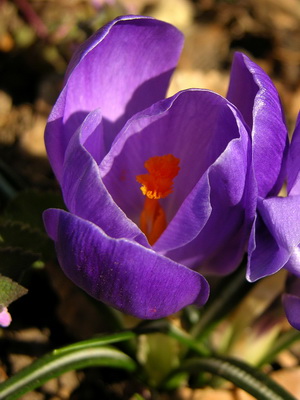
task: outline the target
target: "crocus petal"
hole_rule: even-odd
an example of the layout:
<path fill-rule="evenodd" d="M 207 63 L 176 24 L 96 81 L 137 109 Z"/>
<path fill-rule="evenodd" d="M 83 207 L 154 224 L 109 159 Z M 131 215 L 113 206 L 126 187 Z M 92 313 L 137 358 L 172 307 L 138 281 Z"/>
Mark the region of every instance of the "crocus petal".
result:
<path fill-rule="evenodd" d="M 244 194 L 248 165 L 251 160 L 248 132 L 239 118 L 236 110 L 227 100 L 216 94 L 205 90 L 188 90 L 179 93 L 169 99 L 163 100 L 134 117 L 119 134 L 100 166 L 103 181 L 117 204 L 125 211 L 128 216 L 138 224 L 144 200 L 135 177 L 144 172 L 144 162 L 153 156 L 171 153 L 180 160 L 180 170 L 174 181 L 173 193 L 161 202 L 170 224 L 152 248 L 162 253 L 185 245 L 197 236 L 209 218 L 212 209 L 210 196 L 211 184 L 216 192 L 220 192 L 221 201 L 215 201 L 214 205 L 221 215 L 226 210 L 241 202 Z M 220 169 L 212 179 L 215 183 L 209 182 L 207 171 L 215 161 L 214 169 Z M 233 142 L 237 137 L 237 142 L 227 148 L 228 143 Z M 238 170 L 236 167 L 237 163 L 242 163 Z M 210 235 L 211 241 L 217 240 Z M 228 167 L 222 167 L 224 162 Z M 231 219 L 234 214 L 230 211 Z"/>
<path fill-rule="evenodd" d="M 167 253 L 168 256 L 189 266 L 207 274 L 227 274 L 237 267 L 243 256 L 254 216 L 256 203 L 254 181 L 251 166 L 251 148 L 247 132 L 237 117 L 236 123 L 239 127 L 240 137 L 231 141 L 217 160 L 210 167 L 207 171 L 210 189 L 210 203 L 212 211 L 207 223 L 196 238 L 185 246 Z"/>
<path fill-rule="evenodd" d="M 252 130 L 253 152 L 253 165 L 258 187 L 258 195 L 262 197 L 276 195 L 282 186 L 285 175 L 285 162 L 287 154 L 288 144 L 288 137 L 283 115 L 283 111 L 277 91 L 272 82 L 265 72 L 245 55 L 240 53 L 236 53 L 233 62 L 231 70 L 231 78 L 227 97 L 241 112 L 246 122 Z"/>
<path fill-rule="evenodd" d="M 296 329 L 300 330 L 300 279 L 292 275 L 289 275 L 286 286 L 286 292 L 283 296 L 282 301 L 283 299 L 283 304 L 287 318 L 290 324 Z"/>
<path fill-rule="evenodd" d="M 288 160 L 287 165 L 287 171 L 288 183 L 287 187 L 289 195 L 300 195 L 300 156 L 299 158 L 300 150 L 300 113 L 299 113 L 296 124 L 295 130 L 293 134 L 292 141 L 290 147 Z"/>
<path fill-rule="evenodd" d="M 92 142 L 91 137 L 98 135 L 100 142 L 102 133 L 101 124 L 102 121 L 100 112 L 96 110 L 88 115 L 80 127 L 70 140 L 66 153 L 63 171 L 62 190 L 65 203 L 69 210 L 80 217 L 89 220 L 103 229 L 108 235 L 116 238 L 125 237 L 129 239 L 135 240 L 147 246 L 148 245 L 145 237 L 134 222 L 129 219 L 113 200 L 102 181 L 97 163 L 90 153 L 86 148 L 87 143 L 90 146 Z"/>
<path fill-rule="evenodd" d="M 248 259 L 247 278 L 251 283 L 259 279 L 273 274 L 280 270 L 285 264 L 289 257 L 289 253 L 284 248 L 280 248 L 272 234 L 258 213 L 250 236 L 248 248 Z"/>
<path fill-rule="evenodd" d="M 248 252 L 249 256 L 247 276 L 250 282 L 272 274 L 284 267 L 290 271 L 300 275 L 299 251 L 300 235 L 299 217 L 300 213 L 300 196 L 290 196 L 284 198 L 276 197 L 263 200 L 261 199 L 258 204 L 258 216 L 251 235 Z"/>
<path fill-rule="evenodd" d="M 123 239 L 114 239 L 109 237 L 95 225 L 88 221 L 61 210 L 49 209 L 44 214 L 44 221 L 48 234 L 55 242 L 59 261 L 66 275 L 77 285 L 99 300 L 120 310 L 140 318 L 151 319 L 161 318 L 176 312 L 189 304 L 202 305 L 206 302 L 209 292 L 208 285 L 205 279 L 199 274 L 134 242 Z"/>
<path fill-rule="evenodd" d="M 174 182 L 174 189 L 171 195 L 160 201 L 167 215 L 168 222 L 172 220 L 179 207 L 196 184 L 206 169 L 224 148 L 227 137 L 234 138 L 235 130 L 226 129 L 222 130 L 223 136 L 221 140 L 216 140 L 216 146 L 208 151 L 210 141 L 212 141 L 216 132 L 216 124 L 209 123 L 220 119 L 224 108 L 220 111 L 222 101 L 221 97 L 210 92 L 197 90 L 191 90 L 178 93 L 170 99 L 162 100 L 150 108 L 143 111 L 135 116 L 120 133 L 113 144 L 111 150 L 100 165 L 103 181 L 116 202 L 126 213 L 130 218 L 138 223 L 145 199 L 140 190 L 140 185 L 136 180 L 136 176 L 146 172 L 144 164 L 150 157 L 159 155 L 172 154 L 180 160 L 180 171 Z M 206 218 L 207 206 L 203 197 L 203 213 L 200 209 L 195 211 L 202 220 Z M 210 113 L 211 119 L 203 118 Z M 191 224 L 190 229 L 199 229 Z M 191 141 L 196 145 L 190 146 Z"/>
<path fill-rule="evenodd" d="M 124 16 L 113 21 L 97 32 L 78 49 L 73 58 L 67 73 L 65 86 L 49 118 L 46 130 L 45 138 L 46 146 L 51 165 L 58 179 L 61 180 L 64 155 L 69 140 L 89 112 L 95 109 L 100 108 L 104 120 L 105 142 L 108 149 L 115 135 L 129 118 L 134 114 L 164 97 L 166 92 L 171 74 L 176 65 L 182 46 L 183 38 L 181 33 L 171 25 L 148 17 L 136 16 Z"/>

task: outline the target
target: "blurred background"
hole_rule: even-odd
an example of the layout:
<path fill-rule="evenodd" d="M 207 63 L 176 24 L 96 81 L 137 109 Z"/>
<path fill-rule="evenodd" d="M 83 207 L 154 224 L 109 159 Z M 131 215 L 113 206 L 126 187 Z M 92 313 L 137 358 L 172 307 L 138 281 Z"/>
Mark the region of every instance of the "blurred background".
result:
<path fill-rule="evenodd" d="M 227 88 L 230 67 L 234 51 L 239 50 L 246 53 L 265 69 L 274 81 L 280 93 L 285 108 L 288 126 L 292 129 L 299 109 L 300 99 L 300 0 L 0 0 L 0 146 L 1 156 L 27 183 L 44 187 L 53 184 L 47 162 L 43 162 L 45 154 L 43 142 L 43 132 L 48 114 L 61 88 L 64 73 L 71 56 L 78 44 L 105 23 L 121 14 L 140 14 L 149 15 L 171 23 L 178 27 L 185 35 L 185 45 L 178 69 L 173 78 L 170 89 L 170 94 L 182 89 L 192 87 L 209 88 L 225 96 Z"/>
<path fill-rule="evenodd" d="M 245 52 L 271 76 L 280 94 L 285 111 L 288 127 L 292 132 L 299 109 L 300 99 L 300 0 L 294 0 L 0 0 L 0 170 L 13 183 L 12 194 L 25 189 L 36 190 L 40 193 L 60 193 L 47 160 L 43 140 L 43 135 L 47 117 L 62 87 L 64 73 L 75 48 L 101 26 L 119 15 L 126 14 L 139 14 L 148 15 L 172 23 L 185 34 L 185 46 L 177 69 L 172 79 L 169 94 L 191 87 L 211 89 L 226 96 L 232 58 L 235 51 Z M 109 321 L 92 302 L 67 280 L 54 261 L 33 274 L 28 281 L 29 294 L 12 304 L 10 311 L 13 317 L 11 328 L 0 332 L 0 381 L 15 372 L 38 356 L 51 349 L 76 340 L 84 339 L 109 328 Z M 42 389 L 21 398 L 25 400 L 93 399 L 117 399 L 130 398 L 130 391 L 124 382 L 125 377 L 92 370 L 85 374 L 74 372 L 52 381 Z M 298 366 L 298 358 L 290 354 L 280 361 L 280 366 Z M 203 399 L 182 391 L 178 399 Z M 234 399 L 227 393 L 218 393 L 218 400 Z M 300 371 L 297 376 L 284 377 L 284 382 L 299 380 Z M 273 287 L 278 287 L 278 281 L 268 285 L 268 299 Z M 7 204 L 1 197 L 0 212 Z M 258 296 L 261 305 L 265 285 Z M 235 394 L 235 399 L 244 399 L 241 394 Z M 245 342 L 249 349 L 254 343 Z M 244 311 L 238 311 L 239 319 Z M 279 281 L 284 279 L 279 275 Z"/>

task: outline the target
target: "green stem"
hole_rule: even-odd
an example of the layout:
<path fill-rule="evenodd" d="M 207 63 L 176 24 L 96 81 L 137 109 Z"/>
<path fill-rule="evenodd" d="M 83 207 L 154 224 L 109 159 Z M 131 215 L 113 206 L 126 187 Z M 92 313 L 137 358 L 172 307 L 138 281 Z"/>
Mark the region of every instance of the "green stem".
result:
<path fill-rule="evenodd" d="M 59 354 L 59 355 L 68 353 L 71 351 L 75 351 L 87 348 L 92 348 L 101 346 L 110 345 L 116 343 L 127 341 L 135 338 L 136 334 L 131 331 L 124 331 L 117 333 L 113 334 L 82 341 L 54 350 L 52 354 Z"/>
<path fill-rule="evenodd" d="M 62 349 L 47 355 L 41 358 L 22 370 L 12 377 L 0 385 L 0 400 L 16 400 L 22 395 L 40 386 L 48 380 L 58 376 L 65 372 L 82 368 L 98 366 L 103 366 L 116 368 L 120 368 L 132 371 L 136 368 L 136 363 L 125 354 L 113 348 L 93 345 L 89 346 L 82 346 Z"/>
<path fill-rule="evenodd" d="M 0 400 L 13 400 L 17 399 L 22 395 L 40 386 L 47 381 L 68 371 L 83 368 L 97 366 L 103 366 L 121 368 L 131 371 L 135 369 L 136 363 L 127 355 L 119 350 L 106 346 L 109 344 L 124 342 L 129 342 L 137 337 L 138 333 L 131 331 L 122 331 L 122 332 L 75 343 L 56 350 L 42 357 L 7 380 L 0 384 Z M 158 327 L 150 327 L 151 331 L 159 329 L 159 325 Z M 142 331 L 146 333 L 150 330 L 146 327 Z"/>
<path fill-rule="evenodd" d="M 281 335 L 274 343 L 271 350 L 260 360 L 257 366 L 258 367 L 260 367 L 273 361 L 277 355 L 278 354 L 285 349 L 289 348 L 292 344 L 300 340 L 300 332 L 296 330 L 292 329 L 287 332 Z"/>
<path fill-rule="evenodd" d="M 184 365 L 176 372 L 201 370 L 223 378 L 233 383 L 238 387 L 244 390 L 253 396 L 258 400 L 298 400 L 266 375 L 259 371 L 240 361 L 234 359 L 214 357 L 209 357 L 207 358 L 203 358 L 191 359 L 185 362 Z"/>
<path fill-rule="evenodd" d="M 185 346 L 189 349 L 194 351 L 198 354 L 203 356 L 207 356 L 211 354 L 211 351 L 207 347 L 203 345 L 203 343 L 199 341 L 195 341 L 193 337 L 182 330 L 176 327 L 177 326 L 170 325 L 168 335 L 176 340 Z"/>
<path fill-rule="evenodd" d="M 245 260 L 240 266 L 237 271 L 222 280 L 219 288 L 215 290 L 216 294 L 212 296 L 203 310 L 203 314 L 197 324 L 191 329 L 191 336 L 199 338 L 205 336 L 215 324 L 225 317 L 236 305 L 241 299 L 245 297 L 254 284 L 246 281 L 245 274 Z"/>
<path fill-rule="evenodd" d="M 136 335 L 154 333 L 158 332 L 163 333 L 173 338 L 187 348 L 194 351 L 198 354 L 202 356 L 207 356 L 211 354 L 208 348 L 203 346 L 201 342 L 195 340 L 190 334 L 176 326 L 166 320 L 158 320 L 154 321 L 145 321 L 143 322 L 135 328 Z"/>

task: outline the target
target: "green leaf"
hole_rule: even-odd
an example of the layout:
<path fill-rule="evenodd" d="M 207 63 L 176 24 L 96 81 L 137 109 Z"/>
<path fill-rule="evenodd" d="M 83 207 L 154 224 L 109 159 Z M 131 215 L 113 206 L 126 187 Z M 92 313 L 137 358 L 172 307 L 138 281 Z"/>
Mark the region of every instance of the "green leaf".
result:
<path fill-rule="evenodd" d="M 128 371 L 134 371 L 136 368 L 136 363 L 128 356 L 122 352 L 112 347 L 104 346 L 95 346 L 95 342 L 91 347 L 87 344 L 79 346 L 68 351 L 56 351 L 41 358 L 22 370 L 12 377 L 0 385 L 0 399 L 11 400 L 16 400 L 22 395 L 39 387 L 47 381 L 60 375 L 67 371 L 90 367 L 101 366 L 124 369 Z"/>
<path fill-rule="evenodd" d="M 181 373 L 184 371 L 204 371 L 223 378 L 231 382 L 240 388 L 244 390 L 253 396 L 258 400 L 297 400 L 293 396 L 268 376 L 257 369 L 254 368 L 245 363 L 235 359 L 219 357 L 205 357 L 201 358 L 195 358 L 187 360 L 177 371 L 177 373 Z"/>
<path fill-rule="evenodd" d="M 45 233 L 36 228 L 33 228 L 29 225 L 19 221 L 15 221 L 1 218 L 0 221 L 0 246 L 2 247 L 7 246 L 20 248 L 36 253 L 40 253 L 47 239 L 47 237 Z"/>
<path fill-rule="evenodd" d="M 59 195 L 50 193 L 41 193 L 34 191 L 23 191 L 8 204 L 0 221 L 0 273 L 13 279 L 19 281 L 22 277 L 25 271 L 36 262 L 42 260 L 48 260 L 54 258 L 53 244 L 46 234 L 44 228 L 42 218 L 42 212 L 47 208 L 53 206 L 63 207 L 62 200 Z"/>
<path fill-rule="evenodd" d="M 63 347 L 54 351 L 55 354 L 63 354 L 68 353 L 71 351 L 75 351 L 87 348 L 102 346 L 110 344 L 117 343 L 130 340 L 136 338 L 136 334 L 131 331 L 125 331 L 105 336 L 98 337 L 91 339 L 83 341 L 77 342 L 73 344 Z"/>
<path fill-rule="evenodd" d="M 34 262 L 38 260 L 38 256 L 33 253 L 25 251 L 19 248 L 5 247 L 0 247 L 0 274 L 7 276 L 14 280 L 20 281 L 20 280 L 24 273 Z"/>
<path fill-rule="evenodd" d="M 35 256 L 35 260 L 42 259 L 40 258 L 47 259 L 51 258 L 53 251 L 53 247 L 52 242 L 46 234 L 45 232 L 40 230 L 41 229 L 31 227 L 30 225 L 23 222 L 0 218 L 0 248 L 10 248 L 12 252 L 13 250 L 19 251 L 21 250 L 27 253 L 31 252 L 30 253 Z"/>
<path fill-rule="evenodd" d="M 50 208 L 65 208 L 61 196 L 55 193 L 50 192 L 48 193 L 43 192 L 39 192 L 32 190 L 27 190 L 19 193 L 7 206 L 4 213 L 4 218 L 12 220 L 22 222 L 29 225 L 32 228 L 37 228 L 44 233 L 44 227 L 42 218 L 42 214 L 45 209 Z"/>
<path fill-rule="evenodd" d="M 189 349 L 194 351 L 198 354 L 204 356 L 211 355 L 211 350 L 200 341 L 201 340 L 196 339 L 187 332 L 163 319 L 164 320 L 144 321 L 136 327 L 135 331 L 138 335 L 143 334 L 147 334 L 151 333 L 158 332 L 164 333 L 173 338 L 177 340 L 180 344 Z"/>
<path fill-rule="evenodd" d="M 211 290 L 211 294 L 209 300 L 203 308 L 200 319 L 191 330 L 191 334 L 195 337 L 201 338 L 207 336 L 211 330 L 235 308 L 253 287 L 254 283 L 247 282 L 246 277 L 246 272 L 245 268 L 246 260 L 245 258 L 236 271 L 225 278 L 221 279 L 217 288 Z"/>
<path fill-rule="evenodd" d="M 162 333 L 153 333 L 146 335 L 142 335 L 139 337 L 138 344 L 137 358 L 139 362 L 143 367 L 145 371 L 150 385 L 156 387 L 161 383 L 172 370 L 179 365 L 179 359 L 180 347 L 178 341 L 173 338 Z"/>
<path fill-rule="evenodd" d="M 10 279 L 10 278 L 0 275 L 0 305 L 7 307 L 8 305 L 19 298 L 27 293 L 27 289 Z"/>
<path fill-rule="evenodd" d="M 276 340 L 273 344 L 272 348 L 268 351 L 260 361 L 257 366 L 260 367 L 266 364 L 273 362 L 277 355 L 282 351 L 289 348 L 296 342 L 300 341 L 300 333 L 299 331 L 292 328 L 286 332 L 282 333 Z"/>

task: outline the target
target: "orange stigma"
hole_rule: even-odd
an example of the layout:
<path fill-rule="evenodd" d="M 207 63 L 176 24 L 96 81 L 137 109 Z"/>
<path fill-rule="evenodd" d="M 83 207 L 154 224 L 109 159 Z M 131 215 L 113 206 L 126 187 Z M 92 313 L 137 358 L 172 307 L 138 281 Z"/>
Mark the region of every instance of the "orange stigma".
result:
<path fill-rule="evenodd" d="M 167 197 L 173 190 L 173 180 L 177 175 L 180 169 L 179 164 L 179 159 L 170 154 L 162 156 L 155 156 L 148 159 L 144 165 L 148 172 L 147 174 L 139 175 L 135 176 L 137 181 L 142 184 L 141 189 L 142 193 L 146 196 L 144 207 L 141 214 L 140 221 L 140 228 L 147 237 L 150 244 L 153 245 L 160 236 L 167 226 L 165 213 L 158 200 Z"/>

